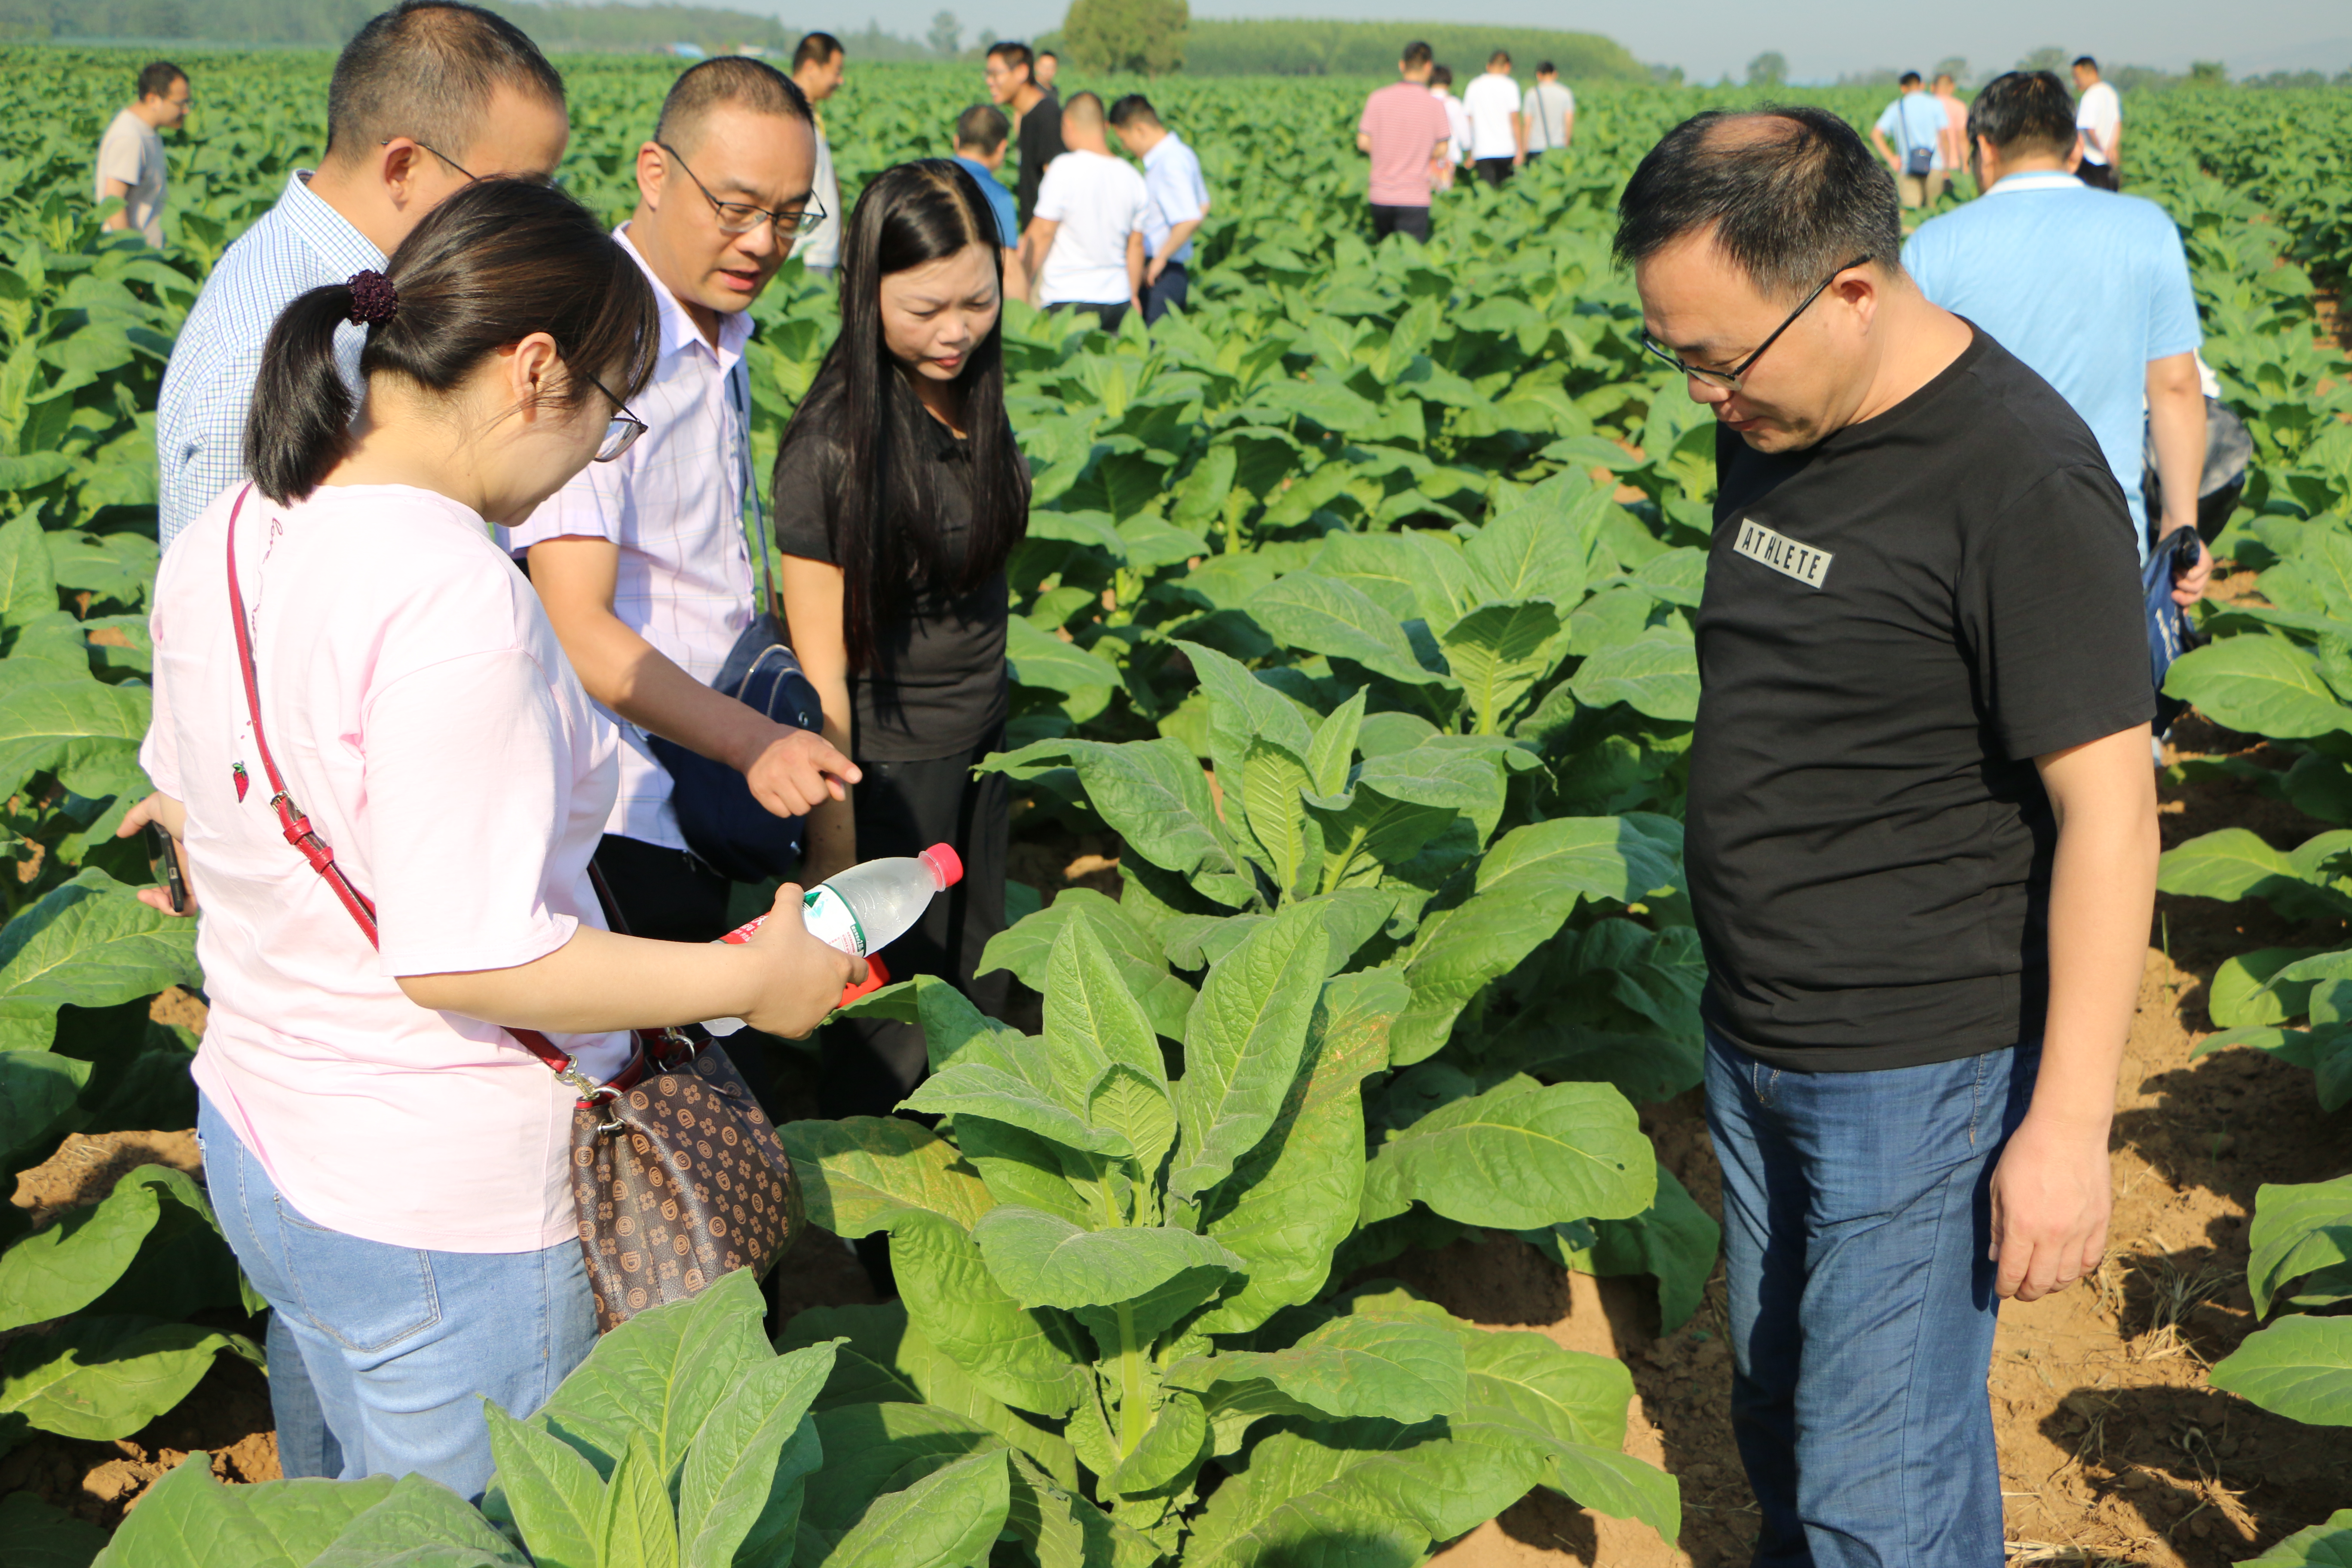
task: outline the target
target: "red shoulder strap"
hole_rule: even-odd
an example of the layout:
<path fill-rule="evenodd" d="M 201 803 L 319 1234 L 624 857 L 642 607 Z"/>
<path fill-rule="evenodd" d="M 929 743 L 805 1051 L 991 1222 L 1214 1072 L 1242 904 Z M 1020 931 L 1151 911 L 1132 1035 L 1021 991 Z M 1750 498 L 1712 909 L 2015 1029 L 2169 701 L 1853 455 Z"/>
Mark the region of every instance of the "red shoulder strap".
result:
<path fill-rule="evenodd" d="M 336 862 L 333 849 L 317 832 L 291 797 L 268 743 L 259 708 L 257 669 L 237 567 L 236 535 L 237 519 L 253 486 L 247 484 L 233 505 L 226 534 L 226 571 L 229 604 L 255 747 L 270 788 L 269 804 L 277 814 L 285 838 L 325 880 L 373 948 L 381 945 L 374 905 L 355 887 Z M 539 1031 L 510 1027 L 507 1031 L 527 1050 L 583 1094 L 609 1099 L 610 1088 L 593 1082 L 578 1070 L 573 1058 L 558 1048 Z"/>

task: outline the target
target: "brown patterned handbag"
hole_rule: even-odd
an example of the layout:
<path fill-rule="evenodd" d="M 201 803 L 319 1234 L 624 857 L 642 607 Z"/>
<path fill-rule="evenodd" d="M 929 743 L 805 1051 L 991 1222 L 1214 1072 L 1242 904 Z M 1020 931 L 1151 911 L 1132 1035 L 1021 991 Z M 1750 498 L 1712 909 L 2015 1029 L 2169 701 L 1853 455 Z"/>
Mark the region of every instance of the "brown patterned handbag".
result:
<path fill-rule="evenodd" d="M 763 1277 L 797 1238 L 804 1222 L 802 1194 L 780 1139 L 725 1052 L 698 1026 L 637 1032 L 631 1061 L 613 1081 L 599 1085 L 539 1031 L 510 1027 L 507 1032 L 579 1094 L 573 1110 L 571 1173 L 581 1242 L 603 1332 L 647 1308 L 697 1295 L 723 1274 L 744 1267 Z M 234 529 L 250 484 L 233 505 L 226 557 L 229 602 L 256 748 L 285 838 L 325 880 L 373 947 L 380 942 L 374 908 L 335 863 L 334 853 L 291 799 L 263 732 L 249 626 L 238 580 Z M 626 933 L 600 877 L 594 882 L 614 930 Z"/>

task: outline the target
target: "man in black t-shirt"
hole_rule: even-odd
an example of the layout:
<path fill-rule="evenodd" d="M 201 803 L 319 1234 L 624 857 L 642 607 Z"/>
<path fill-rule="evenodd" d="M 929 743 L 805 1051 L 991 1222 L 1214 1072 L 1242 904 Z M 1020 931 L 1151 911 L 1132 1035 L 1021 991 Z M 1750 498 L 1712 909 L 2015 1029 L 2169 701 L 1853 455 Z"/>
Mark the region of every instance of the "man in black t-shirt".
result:
<path fill-rule="evenodd" d="M 1968 322 L 1929 303 L 1903 271 L 1894 184 L 1850 126 L 1823 110 L 1699 115 L 1648 153 L 1622 198 L 1617 253 L 1634 268 L 1648 345 L 1717 418 L 1718 500 L 1696 635 L 1703 690 L 1689 761 L 1687 879 L 1710 973 L 1706 1002 L 1708 1114 L 1723 1171 L 1736 1435 L 1763 1515 L 1757 1564 L 2001 1563 L 2001 1491 L 1985 1388 L 1999 1298 L 2036 1299 L 2097 1267 L 2110 1209 L 2107 1134 L 2151 917 L 2158 843 L 2147 735 L 2152 712 L 2137 565 L 2123 498 L 2087 426 L 2043 381 Z"/>
<path fill-rule="evenodd" d="M 1015 143 L 1019 163 L 1015 189 L 1018 224 L 1024 233 L 1034 210 L 1040 183 L 1047 165 L 1066 151 L 1061 130 L 1061 107 L 1058 98 L 1033 79 L 1034 59 L 1028 45 L 1003 40 L 992 46 L 985 61 L 985 79 L 991 98 L 1016 120 Z"/>

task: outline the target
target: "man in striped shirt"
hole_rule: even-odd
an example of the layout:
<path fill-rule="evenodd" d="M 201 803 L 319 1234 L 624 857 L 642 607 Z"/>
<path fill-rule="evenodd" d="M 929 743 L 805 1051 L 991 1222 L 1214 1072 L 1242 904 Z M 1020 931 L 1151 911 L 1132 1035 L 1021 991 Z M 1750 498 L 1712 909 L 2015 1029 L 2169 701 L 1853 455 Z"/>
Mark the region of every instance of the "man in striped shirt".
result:
<path fill-rule="evenodd" d="M 277 204 L 223 254 L 178 337 L 162 384 L 157 423 L 160 542 L 165 546 L 222 491 L 244 479 L 242 433 L 268 334 L 287 305 L 310 289 L 387 266 L 387 257 L 429 211 L 472 179 L 499 176 L 549 177 L 569 139 L 562 79 L 520 30 L 489 12 L 452 0 L 408 0 L 372 19 L 341 51 L 330 85 L 327 146 L 317 171 L 296 170 Z M 363 329 L 349 326 L 337 334 L 337 362 L 357 401 Z"/>
<path fill-rule="evenodd" d="M 725 56 L 695 65 L 675 83 L 635 165 L 640 201 L 615 237 L 646 271 L 661 310 L 661 351 L 652 384 L 631 405 L 648 430 L 615 462 L 591 465 L 505 537 L 509 549 L 527 555 L 530 577 L 584 689 L 622 731 L 619 790 L 596 860 L 634 935 L 667 941 L 713 941 L 728 930 L 729 881 L 689 852 L 672 802 L 672 779 L 648 743 L 654 735 L 743 773 L 759 802 L 779 816 L 798 816 L 835 795 L 824 775 L 855 783 L 856 768 L 819 735 L 780 724 L 708 685 L 763 605 L 742 521 L 746 501 L 757 502 L 749 445 L 748 309 L 789 254 L 802 224 L 815 222 L 816 140 L 811 107 L 797 85 L 767 64 Z M 763 1074 L 730 1041 L 757 1089 Z"/>

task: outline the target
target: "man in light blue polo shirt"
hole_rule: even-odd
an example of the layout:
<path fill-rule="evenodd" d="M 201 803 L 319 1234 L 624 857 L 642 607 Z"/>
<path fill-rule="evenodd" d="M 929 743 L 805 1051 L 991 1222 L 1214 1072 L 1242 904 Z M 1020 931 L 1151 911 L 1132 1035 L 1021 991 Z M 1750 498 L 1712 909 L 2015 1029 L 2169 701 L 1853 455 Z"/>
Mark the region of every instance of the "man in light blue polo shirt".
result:
<path fill-rule="evenodd" d="M 1187 144 L 1163 126 L 1146 97 L 1131 93 L 1116 101 L 1109 113 L 1110 122 L 1123 147 L 1142 163 L 1149 200 L 1144 217 L 1147 262 L 1142 304 L 1145 324 L 1151 324 L 1171 306 L 1181 309 L 1188 298 L 1190 264 L 1193 256 L 1192 236 L 1205 217 L 1210 203 L 1198 157 Z"/>
<path fill-rule="evenodd" d="M 1942 153 L 1943 133 L 1948 122 L 1943 102 L 1926 92 L 1919 73 L 1906 70 L 1899 79 L 1900 95 L 1884 110 L 1871 131 L 1872 141 L 1893 172 L 1901 205 L 1910 209 L 1932 205 L 1948 184 L 1950 175 Z"/>
<path fill-rule="evenodd" d="M 1971 105 L 1968 126 L 1971 162 L 1983 197 L 1923 225 L 1903 251 L 1903 264 L 1930 300 L 1971 321 L 2048 382 L 2089 425 L 2130 509 L 2143 561 L 2151 542 L 2142 489 L 2144 437 L 2152 437 L 2165 505 L 2155 535 L 2194 525 L 2205 450 L 2205 406 L 2195 358 L 2202 334 L 2180 237 L 2170 216 L 2153 202 L 2087 187 L 2065 168 L 2075 137 L 2073 100 L 2053 73 L 2013 71 L 1987 85 Z M 2176 601 L 2189 604 L 2200 595 L 2210 564 L 2201 551 L 2197 567 L 2177 584 Z"/>

